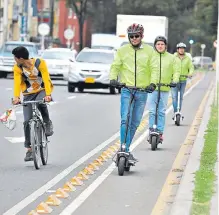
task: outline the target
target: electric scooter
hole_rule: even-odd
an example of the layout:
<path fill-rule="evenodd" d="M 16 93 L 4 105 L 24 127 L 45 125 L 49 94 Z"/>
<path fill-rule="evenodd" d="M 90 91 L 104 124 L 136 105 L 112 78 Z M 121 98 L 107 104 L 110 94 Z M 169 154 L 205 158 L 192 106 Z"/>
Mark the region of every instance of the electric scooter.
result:
<path fill-rule="evenodd" d="M 181 95 L 179 87 L 178 90 L 178 94 L 177 109 L 177 113 L 176 111 L 173 119 L 175 121 L 175 125 L 180 126 L 181 122 L 181 120 L 184 120 L 184 116 L 182 114 L 180 110 L 180 97 Z M 180 77 L 183 77 L 188 78 L 188 76 L 186 75 L 180 75 Z"/>
<path fill-rule="evenodd" d="M 113 160 L 118 168 L 118 174 L 121 176 L 123 176 L 125 171 L 130 171 L 130 167 L 136 165 L 134 164 L 138 161 L 130 161 L 129 157 L 131 153 L 127 152 L 126 151 L 126 142 L 128 133 L 128 129 L 130 120 L 130 112 L 132 103 L 133 103 L 136 92 L 139 91 L 150 93 L 152 93 L 152 91 L 151 91 L 146 88 L 146 89 L 134 87 L 127 86 L 124 84 L 118 83 L 117 88 L 125 88 L 129 90 L 133 90 L 133 93 L 132 91 L 131 96 L 129 104 L 127 117 L 126 124 L 125 140 L 124 143 L 121 144 L 121 148 L 120 149 L 116 154 L 116 159 L 113 158 Z"/>
<path fill-rule="evenodd" d="M 158 85 L 157 83 L 158 89 L 158 94 L 156 106 L 155 119 L 153 126 L 149 132 L 149 135 L 148 140 L 150 145 L 151 143 L 151 150 L 154 151 L 156 150 L 159 143 L 163 144 L 162 143 L 162 140 L 160 138 L 160 134 L 158 130 L 157 131 L 158 117 L 158 111 L 160 99 L 160 90 L 161 86 L 172 87 L 172 85 L 171 84 L 167 84 L 159 83 Z"/>

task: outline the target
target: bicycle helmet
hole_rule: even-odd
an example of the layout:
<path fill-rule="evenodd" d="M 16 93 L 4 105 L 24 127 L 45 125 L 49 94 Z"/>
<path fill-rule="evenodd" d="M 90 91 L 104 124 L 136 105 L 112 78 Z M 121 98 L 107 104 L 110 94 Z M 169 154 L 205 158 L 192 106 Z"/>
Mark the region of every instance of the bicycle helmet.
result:
<path fill-rule="evenodd" d="M 144 31 L 144 27 L 140 24 L 134 23 L 128 27 L 127 30 L 127 34 L 129 35 L 130 34 L 134 34 L 138 33 L 142 35 L 143 35 Z"/>
<path fill-rule="evenodd" d="M 176 47 L 178 48 L 176 49 L 181 48 L 186 48 L 186 44 L 185 44 L 181 42 L 179 43 L 178 43 Z"/>
<path fill-rule="evenodd" d="M 162 41 L 166 44 L 164 45 L 167 45 L 167 39 L 163 36 L 157 36 L 155 39 L 154 43 L 154 47 L 158 41 Z"/>

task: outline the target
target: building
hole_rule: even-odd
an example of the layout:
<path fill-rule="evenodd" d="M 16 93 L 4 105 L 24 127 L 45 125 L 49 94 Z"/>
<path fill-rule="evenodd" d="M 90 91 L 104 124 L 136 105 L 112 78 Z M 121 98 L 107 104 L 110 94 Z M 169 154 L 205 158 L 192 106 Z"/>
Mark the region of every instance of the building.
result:
<path fill-rule="evenodd" d="M 61 41 L 63 44 L 67 44 L 68 41 L 65 39 L 64 35 L 64 31 L 69 28 L 71 28 L 74 32 L 75 35 L 73 39 L 70 41 L 71 47 L 79 51 L 79 26 L 77 17 L 73 10 L 71 8 L 67 8 L 66 5 L 66 1 L 64 0 L 60 0 L 59 3 L 58 11 L 56 15 L 57 16 L 56 18 L 58 21 L 58 36 Z M 83 42 L 84 46 L 90 46 L 91 37 L 91 33 L 90 30 L 91 24 L 89 20 L 86 20 L 84 26 L 84 33 Z"/>

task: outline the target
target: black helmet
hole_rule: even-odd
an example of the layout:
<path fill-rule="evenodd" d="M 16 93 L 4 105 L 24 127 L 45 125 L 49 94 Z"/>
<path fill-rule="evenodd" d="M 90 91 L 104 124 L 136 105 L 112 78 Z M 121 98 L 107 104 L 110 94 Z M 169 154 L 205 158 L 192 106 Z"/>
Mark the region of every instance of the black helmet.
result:
<path fill-rule="evenodd" d="M 178 43 L 176 47 L 178 48 L 176 49 L 180 48 L 184 48 L 185 49 L 186 48 L 186 44 L 183 43 L 183 42 L 179 42 L 181 43 Z"/>
<path fill-rule="evenodd" d="M 154 47 L 158 41 L 162 41 L 166 44 L 164 45 L 167 45 L 167 39 L 163 36 L 157 36 L 155 39 L 154 43 Z"/>

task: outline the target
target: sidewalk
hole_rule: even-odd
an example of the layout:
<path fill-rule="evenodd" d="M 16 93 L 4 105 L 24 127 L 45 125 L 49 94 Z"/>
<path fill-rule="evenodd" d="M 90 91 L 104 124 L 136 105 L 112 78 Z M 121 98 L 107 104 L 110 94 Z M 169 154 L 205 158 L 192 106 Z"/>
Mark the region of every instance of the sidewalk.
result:
<path fill-rule="evenodd" d="M 200 127 L 194 144 L 187 164 L 176 196 L 169 215 L 190 215 L 191 207 L 192 207 L 193 191 L 195 187 L 194 184 L 195 179 L 195 175 L 194 173 L 199 169 L 200 163 L 201 154 L 204 146 L 204 136 L 207 125 L 210 118 L 211 110 L 211 105 L 213 102 L 214 95 L 214 91 L 213 89 L 206 105 L 206 106 Z M 218 192 L 213 195 L 211 202 L 211 211 L 210 215 L 217 215 L 218 213 L 218 200 L 217 195 L 218 197 Z M 217 170 L 218 165 L 216 165 L 215 170 Z M 217 177 L 218 176 L 218 172 L 216 172 Z M 217 162 L 216 164 L 218 164 L 218 160 Z M 215 186 L 217 186 L 216 184 L 215 182 Z M 218 188 L 214 189 L 217 190 Z"/>

